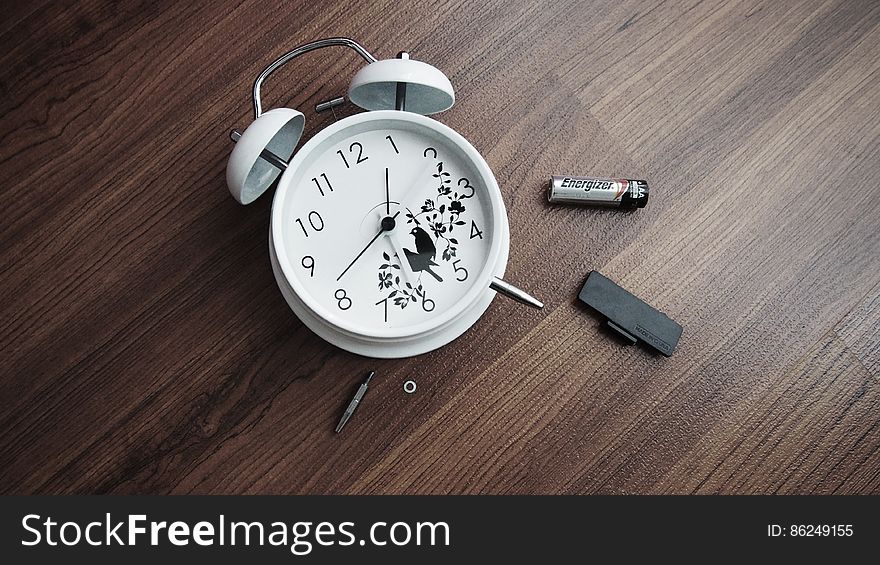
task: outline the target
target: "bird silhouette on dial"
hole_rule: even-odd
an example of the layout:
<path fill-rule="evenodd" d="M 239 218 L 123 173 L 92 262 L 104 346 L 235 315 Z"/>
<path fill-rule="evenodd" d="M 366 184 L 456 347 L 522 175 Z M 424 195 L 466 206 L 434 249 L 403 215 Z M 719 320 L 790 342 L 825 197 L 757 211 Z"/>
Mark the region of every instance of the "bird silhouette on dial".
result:
<path fill-rule="evenodd" d="M 419 227 L 414 227 L 410 233 L 415 239 L 416 252 L 403 248 L 404 252 L 413 272 L 426 272 L 432 276 L 440 283 L 444 280 L 431 269 L 432 266 L 438 266 L 434 261 L 436 250 L 435 244 L 427 232 Z"/>

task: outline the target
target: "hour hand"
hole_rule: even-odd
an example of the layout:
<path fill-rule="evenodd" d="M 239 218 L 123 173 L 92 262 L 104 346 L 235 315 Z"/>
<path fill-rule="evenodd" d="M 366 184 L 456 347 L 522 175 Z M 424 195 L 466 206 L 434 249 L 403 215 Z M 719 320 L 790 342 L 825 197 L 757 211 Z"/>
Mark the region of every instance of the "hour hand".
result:
<path fill-rule="evenodd" d="M 385 171 L 385 184 L 386 206 L 386 215 L 390 215 L 390 197 L 389 174 L 389 170 L 386 166 Z"/>

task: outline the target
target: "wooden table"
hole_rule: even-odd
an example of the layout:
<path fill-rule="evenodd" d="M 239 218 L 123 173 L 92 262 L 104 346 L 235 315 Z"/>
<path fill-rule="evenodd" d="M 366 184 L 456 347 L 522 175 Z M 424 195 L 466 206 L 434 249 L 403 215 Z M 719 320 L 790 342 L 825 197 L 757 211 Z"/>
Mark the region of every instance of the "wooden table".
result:
<path fill-rule="evenodd" d="M 0 23 L 0 173 L 3 208 L 0 253 L 0 490 L 5 493 L 869 493 L 880 487 L 880 3 L 855 1 L 491 2 L 185 2 L 109 3 L 90 1 L 12 3 Z M 226 192 L 224 170 L 231 148 L 228 131 L 249 124 L 251 80 L 267 62 L 297 44 L 327 36 L 351 36 L 384 58 L 404 49 L 445 71 L 457 89 L 457 105 L 437 117 L 464 135 L 483 153 L 501 184 L 511 223 L 510 279 L 548 303 L 541 313 L 499 298 L 464 338 L 430 354 L 402 361 L 373 361 L 335 349 L 308 331 L 289 310 L 274 281 L 266 248 L 271 196 L 241 208 Z M 587 272 L 597 269 L 680 322 L 686 329 L 675 355 L 667 359 L 613 339 L 575 298 Z M 305 110 L 308 137 L 334 118 L 312 112 L 315 102 L 343 93 L 359 60 L 342 52 L 308 57 L 284 68 L 266 85 L 265 103 Z M 650 181 L 652 196 L 647 208 L 632 213 L 547 205 L 543 191 L 552 173 L 626 176 Z M 379 373 L 362 406 L 342 434 L 332 433 L 344 405 L 369 368 Z M 416 379 L 417 394 L 403 394 L 402 382 Z"/>

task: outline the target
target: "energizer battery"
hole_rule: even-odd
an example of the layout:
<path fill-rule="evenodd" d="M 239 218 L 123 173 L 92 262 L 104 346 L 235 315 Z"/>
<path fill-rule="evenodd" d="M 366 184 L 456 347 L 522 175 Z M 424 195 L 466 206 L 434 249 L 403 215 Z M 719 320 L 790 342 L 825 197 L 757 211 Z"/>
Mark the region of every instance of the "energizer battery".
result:
<path fill-rule="evenodd" d="M 594 206 L 605 206 L 625 208 L 644 208 L 648 199 L 648 186 L 646 181 L 642 180 L 595 178 L 586 177 L 552 176 L 550 182 L 548 193 L 548 201 L 554 203 L 570 203 Z"/>

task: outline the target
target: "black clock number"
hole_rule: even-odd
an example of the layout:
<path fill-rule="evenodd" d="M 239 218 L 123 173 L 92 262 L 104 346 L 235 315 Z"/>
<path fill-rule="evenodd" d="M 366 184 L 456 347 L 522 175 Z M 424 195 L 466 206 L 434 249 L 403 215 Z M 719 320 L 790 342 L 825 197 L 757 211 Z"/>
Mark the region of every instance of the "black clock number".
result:
<path fill-rule="evenodd" d="M 363 155 L 363 147 L 361 143 L 357 142 L 352 142 L 349 147 L 349 153 L 353 154 L 356 146 L 358 149 L 357 156 L 354 164 L 359 164 L 367 160 L 369 158 Z M 344 154 L 342 150 L 336 150 L 337 154 L 341 157 L 346 168 L 350 168 L 349 163 Z"/>
<path fill-rule="evenodd" d="M 388 321 L 388 300 L 389 300 L 386 296 L 386 298 L 374 304 L 377 305 L 384 304 L 384 322 L 387 323 Z"/>
<path fill-rule="evenodd" d="M 399 151 L 391 135 L 384 136 L 390 143 L 396 154 L 399 154 Z"/>
<path fill-rule="evenodd" d="M 350 146 L 349 151 L 352 152 L 354 151 L 354 147 L 357 146 L 358 148 L 358 154 L 356 164 L 359 164 L 368 159 L 368 157 L 363 156 L 363 146 L 358 142 L 353 142 Z"/>
<path fill-rule="evenodd" d="M 335 291 L 334 296 L 337 301 L 337 305 L 341 311 L 347 310 L 352 307 L 352 302 L 350 298 L 348 298 L 345 290 L 340 288 Z"/>
<path fill-rule="evenodd" d="M 308 255 L 303 257 L 302 261 L 302 265 L 305 269 L 310 270 L 310 277 L 314 277 L 314 271 L 315 263 L 313 257 Z"/>
<path fill-rule="evenodd" d="M 315 183 L 322 197 L 326 195 L 322 187 L 322 185 L 318 178 L 314 177 L 311 180 Z M 328 188 L 331 193 L 333 189 L 328 178 L 325 173 L 321 173 L 319 177 L 322 177 Z"/>
<path fill-rule="evenodd" d="M 307 218 L 309 224 L 314 231 L 321 231 L 324 227 L 324 223 L 322 218 L 319 213 L 315 211 L 310 211 Z M 295 221 L 298 223 L 306 237 L 310 237 L 307 229 L 303 222 L 299 217 Z"/>
<path fill-rule="evenodd" d="M 421 303 L 423 310 L 427 312 L 431 312 L 435 309 L 436 305 L 435 301 L 431 299 L 427 298 L 426 293 L 422 292 L 419 292 L 422 298 Z M 389 298 L 386 298 L 382 300 L 375 303 L 376 306 L 380 305 L 384 305 L 384 320 L 387 324 L 388 320 L 388 304 Z"/>
<path fill-rule="evenodd" d="M 422 307 L 426 312 L 430 312 L 434 310 L 436 305 L 433 300 L 427 298 L 426 293 L 422 292 Z"/>
<path fill-rule="evenodd" d="M 468 178 L 460 178 L 457 183 L 459 187 L 466 189 L 470 189 L 471 190 L 470 194 L 466 194 L 462 193 L 461 198 L 470 198 L 474 196 L 475 192 L 474 187 L 470 185 Z"/>
<path fill-rule="evenodd" d="M 431 152 L 433 153 L 433 158 L 436 159 L 438 155 L 436 149 L 432 147 L 429 147 L 424 150 L 423 155 L 426 159 L 428 157 L 428 153 Z"/>
<path fill-rule="evenodd" d="M 476 237 L 480 237 L 478 238 L 483 239 L 483 233 L 477 226 L 474 220 L 472 220 L 471 223 L 470 239 L 474 239 Z"/>
<path fill-rule="evenodd" d="M 469 274 L 466 268 L 458 265 L 462 259 L 459 259 L 453 262 L 453 266 L 456 274 L 456 281 L 463 282 L 467 280 Z"/>

